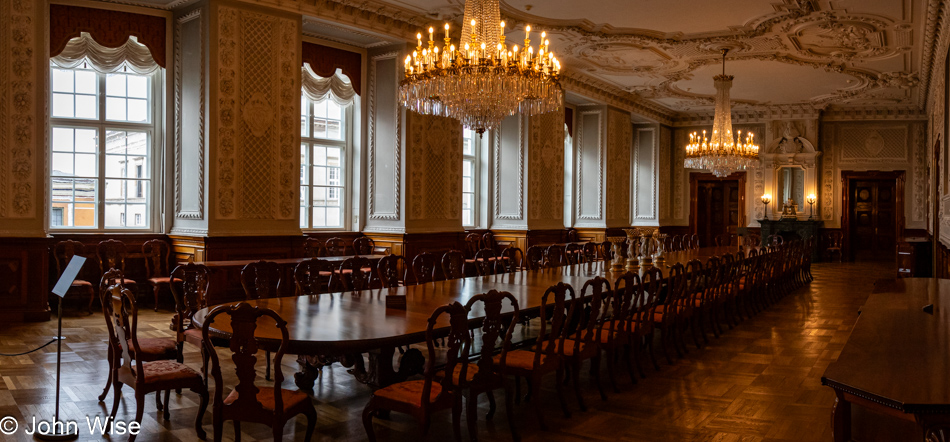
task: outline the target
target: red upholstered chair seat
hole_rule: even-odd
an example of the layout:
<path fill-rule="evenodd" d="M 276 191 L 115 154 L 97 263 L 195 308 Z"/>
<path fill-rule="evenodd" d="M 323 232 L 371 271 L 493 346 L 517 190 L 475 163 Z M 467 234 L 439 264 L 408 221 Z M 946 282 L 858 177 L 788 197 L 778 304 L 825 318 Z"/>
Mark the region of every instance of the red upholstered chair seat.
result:
<path fill-rule="evenodd" d="M 152 284 L 169 284 L 170 282 L 171 277 L 169 276 L 167 277 L 161 277 L 149 278 L 148 281 Z M 182 280 L 175 277 L 174 282 L 182 282 Z"/>
<path fill-rule="evenodd" d="M 574 356 L 575 341 L 570 339 L 564 339 L 564 356 L 569 357 Z M 580 354 L 584 354 L 588 350 L 589 344 L 582 342 L 579 347 Z M 556 347 L 559 347 L 559 343 Z"/>
<path fill-rule="evenodd" d="M 71 287 L 90 287 L 93 285 L 89 282 L 84 280 L 77 280 L 79 279 L 75 280 L 71 283 Z"/>
<path fill-rule="evenodd" d="M 532 370 L 534 366 L 535 351 L 518 350 L 508 351 L 505 362 L 506 366 L 526 370 Z M 544 365 L 547 359 L 546 355 L 542 354 L 540 357 L 540 365 Z M 492 358 L 495 364 L 500 364 L 500 355 L 496 355 Z"/>
<path fill-rule="evenodd" d="M 374 392 L 374 396 L 385 399 L 397 402 L 405 403 L 418 408 L 422 408 L 422 396 L 425 380 L 412 380 L 391 385 Z M 442 385 L 436 382 L 431 383 L 429 402 L 433 402 L 442 390 Z"/>
<path fill-rule="evenodd" d="M 197 371 L 185 365 L 172 360 L 160 360 L 143 363 L 144 370 L 145 382 L 150 383 L 184 380 L 201 377 Z"/>
<path fill-rule="evenodd" d="M 306 393 L 294 390 L 281 389 L 282 402 L 285 410 L 288 410 L 297 406 L 304 402 L 310 400 Z M 258 387 L 257 399 L 263 406 L 267 410 L 273 412 L 276 407 L 274 391 L 273 387 Z M 239 393 L 234 389 L 223 401 L 224 404 L 232 404 L 238 399 Z"/>
<path fill-rule="evenodd" d="M 164 359 L 173 359 L 177 357 L 177 344 L 174 339 L 164 338 L 138 338 L 139 346 L 143 354 L 138 358 L 146 361 Z M 129 349 L 131 353 L 135 353 L 132 341 L 128 340 Z"/>
<path fill-rule="evenodd" d="M 466 373 L 466 380 L 470 382 L 474 379 L 474 376 L 478 373 L 479 369 L 478 365 L 473 363 L 469 363 Z M 454 385 L 459 385 L 459 379 L 463 365 L 458 363 L 453 371 L 453 376 L 452 381 Z M 436 374 L 436 379 L 442 379 L 444 376 L 444 371 L 441 371 Z"/>

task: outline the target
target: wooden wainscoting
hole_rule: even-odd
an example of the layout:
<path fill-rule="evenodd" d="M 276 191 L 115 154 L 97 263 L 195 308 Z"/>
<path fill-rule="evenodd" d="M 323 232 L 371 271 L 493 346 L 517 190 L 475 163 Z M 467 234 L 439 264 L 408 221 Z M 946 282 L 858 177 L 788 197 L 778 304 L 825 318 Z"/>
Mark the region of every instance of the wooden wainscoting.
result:
<path fill-rule="evenodd" d="M 0 238 L 0 303 L 3 307 L 0 311 L 0 322 L 23 322 L 46 321 L 50 319 L 48 296 L 49 291 L 52 287 L 49 283 L 49 261 L 51 241 L 47 238 Z"/>

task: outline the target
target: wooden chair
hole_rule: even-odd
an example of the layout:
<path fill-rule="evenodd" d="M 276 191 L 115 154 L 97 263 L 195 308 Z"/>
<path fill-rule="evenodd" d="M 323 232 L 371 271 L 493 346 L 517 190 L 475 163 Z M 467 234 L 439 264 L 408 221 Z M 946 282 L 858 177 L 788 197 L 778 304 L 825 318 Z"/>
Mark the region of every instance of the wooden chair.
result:
<path fill-rule="evenodd" d="M 558 267 L 565 266 L 570 264 L 563 246 L 555 245 L 557 244 L 548 246 L 544 253 L 545 257 L 544 266 L 549 268 L 552 267 Z"/>
<path fill-rule="evenodd" d="M 324 246 L 324 250 L 327 256 L 346 256 L 346 242 L 342 238 L 336 237 L 331 238 L 327 239 Z"/>
<path fill-rule="evenodd" d="M 840 231 L 833 231 L 826 234 L 825 238 L 827 246 L 825 249 L 824 254 L 827 262 L 831 262 L 834 255 L 838 255 L 838 261 L 843 262 L 843 249 L 842 245 L 843 241 L 843 233 Z"/>
<path fill-rule="evenodd" d="M 375 243 L 373 239 L 369 237 L 364 236 L 354 239 L 353 244 L 354 255 L 370 255 L 374 253 L 375 247 Z"/>
<path fill-rule="evenodd" d="M 137 336 L 137 324 L 138 318 L 135 297 L 131 291 L 119 284 L 107 289 L 103 301 L 103 311 L 106 318 L 110 346 L 113 350 L 113 361 L 115 368 L 111 373 L 114 389 L 114 399 L 110 417 L 114 421 L 118 410 L 123 384 L 131 387 L 135 391 L 136 405 L 135 422 L 141 423 L 144 411 L 145 395 L 154 392 L 158 396 L 162 390 L 166 392 L 165 420 L 169 420 L 168 398 L 170 390 L 188 388 L 200 396 L 199 408 L 195 422 L 195 427 L 198 438 L 203 440 L 207 437 L 201 423 L 208 404 L 208 392 L 203 378 L 199 373 L 187 366 L 172 359 L 148 360 L 142 357 L 147 353 Z M 131 434 L 129 438 L 130 442 L 135 440 L 137 434 Z"/>
<path fill-rule="evenodd" d="M 520 349 L 507 352 L 504 365 L 499 365 L 499 370 L 502 374 L 529 378 L 530 395 L 538 422 L 542 430 L 547 428 L 541 408 L 540 391 L 541 381 L 544 375 L 553 372 L 557 373 L 555 388 L 565 417 L 571 417 L 562 391 L 563 377 L 563 361 L 566 335 L 565 330 L 567 320 L 573 317 L 575 302 L 575 293 L 571 286 L 563 283 L 559 283 L 546 290 L 541 299 L 538 341 L 532 349 L 524 350 Z M 500 364 L 501 355 L 497 355 L 495 360 Z"/>
<path fill-rule="evenodd" d="M 84 244 L 78 241 L 68 240 L 56 242 L 53 248 L 54 261 L 56 266 L 57 275 L 61 276 L 69 262 L 75 255 L 84 256 Z M 83 279 L 77 278 L 70 284 L 70 290 L 74 289 L 80 291 L 86 292 L 88 297 L 87 312 L 93 314 L 92 306 L 96 297 L 96 288 L 91 282 Z M 63 302 L 61 298 L 58 302 Z"/>
<path fill-rule="evenodd" d="M 504 249 L 501 254 L 501 259 L 498 264 L 504 269 L 504 272 L 512 273 L 524 269 L 526 264 L 525 253 L 519 248 L 511 246 Z"/>
<path fill-rule="evenodd" d="M 654 326 L 660 330 L 661 338 L 661 343 L 667 361 L 671 366 L 673 362 L 669 350 L 670 345 L 674 347 L 679 357 L 684 357 L 678 343 L 679 339 L 678 330 L 685 311 L 685 299 L 684 295 L 686 286 L 685 271 L 684 266 L 680 263 L 676 263 L 669 270 L 666 287 L 666 295 L 662 304 L 656 306 L 653 318 Z"/>
<path fill-rule="evenodd" d="M 655 370 L 659 372 L 660 368 L 655 353 L 654 344 L 656 328 L 654 320 L 656 311 L 661 293 L 663 276 L 661 271 L 657 267 L 653 267 L 646 271 L 641 279 L 642 291 L 640 295 L 640 299 L 635 299 L 632 309 L 634 309 L 633 320 L 637 326 L 635 338 L 638 345 L 644 340 Z"/>
<path fill-rule="evenodd" d="M 768 243 L 771 245 L 780 245 L 784 244 L 784 239 L 781 235 L 773 234 L 768 236 Z"/>
<path fill-rule="evenodd" d="M 598 248 L 599 258 L 608 263 L 613 259 L 612 243 L 609 241 L 605 241 L 597 245 Z"/>
<path fill-rule="evenodd" d="M 243 267 L 240 276 L 242 286 L 245 292 L 245 299 L 249 300 L 273 298 L 279 297 L 279 287 L 281 280 L 281 271 L 279 266 L 274 262 L 262 260 L 249 263 Z"/>
<path fill-rule="evenodd" d="M 525 262 L 527 270 L 540 270 L 544 265 L 544 257 L 545 251 L 543 247 L 539 246 L 532 246 L 527 249 L 527 252 L 525 258 Z"/>
<path fill-rule="evenodd" d="M 715 242 L 717 247 L 731 246 L 736 245 L 736 234 L 722 234 L 715 237 Z"/>
<path fill-rule="evenodd" d="M 411 415 L 421 423 L 424 434 L 428 432 L 431 416 L 435 412 L 451 408 L 455 441 L 461 441 L 460 419 L 462 408 L 462 397 L 453 381 L 466 380 L 470 379 L 468 358 L 471 346 L 471 338 L 468 327 L 468 313 L 462 304 L 455 302 L 436 309 L 429 318 L 426 330 L 426 344 L 428 355 L 426 359 L 423 379 L 400 382 L 375 391 L 363 411 L 362 418 L 367 437 L 372 442 L 377 441 L 373 425 L 373 416 L 380 410 L 388 410 Z M 444 373 L 452 375 L 443 375 L 440 381 L 436 379 L 435 360 L 438 356 L 435 349 L 436 332 L 434 327 L 444 313 L 449 316 L 449 328 L 445 357 Z"/>
<path fill-rule="evenodd" d="M 339 274 L 343 289 L 347 291 L 357 291 L 369 289 L 372 277 L 372 265 L 369 259 L 362 257 L 351 257 L 344 260 L 340 265 Z"/>
<path fill-rule="evenodd" d="M 304 242 L 304 256 L 312 258 L 317 258 L 325 255 L 324 250 L 325 242 L 313 237 L 307 237 Z"/>
<path fill-rule="evenodd" d="M 175 302 L 176 315 L 173 322 L 178 350 L 178 362 L 183 362 L 183 347 L 186 342 L 198 347 L 202 357 L 202 373 L 207 383 L 207 372 L 208 354 L 206 353 L 200 329 L 193 326 L 192 319 L 197 310 L 208 307 L 206 297 L 210 283 L 210 271 L 205 265 L 190 263 L 177 266 L 171 273 L 171 277 L 175 278 L 175 282 L 169 286 Z M 215 342 L 216 346 L 226 345 L 226 341 Z"/>
<path fill-rule="evenodd" d="M 493 232 L 489 231 L 484 233 L 481 237 L 481 248 L 486 248 L 491 250 L 495 253 L 497 253 L 497 244 L 494 238 Z"/>
<path fill-rule="evenodd" d="M 608 280 L 598 276 L 585 282 L 580 294 L 576 301 L 579 306 L 586 306 L 585 310 L 576 310 L 580 316 L 580 322 L 574 332 L 569 332 L 564 342 L 564 350 L 563 355 L 565 365 L 571 367 L 572 379 L 577 400 L 581 410 L 586 412 L 587 408 L 584 402 L 580 382 L 580 373 L 581 363 L 586 360 L 590 360 L 591 367 L 590 372 L 591 380 L 597 387 L 603 400 L 608 400 L 599 376 L 600 370 L 600 344 L 604 322 L 602 316 L 605 312 L 603 301 L 604 295 L 610 293 L 611 287 Z"/>
<path fill-rule="evenodd" d="M 747 237 L 747 244 L 745 244 L 749 247 L 760 247 L 761 245 L 761 235 L 757 234 L 748 234 Z"/>
<path fill-rule="evenodd" d="M 583 245 L 582 252 L 583 262 L 593 262 L 601 259 L 601 254 L 598 250 L 598 244 L 593 242 L 588 242 Z"/>
<path fill-rule="evenodd" d="M 668 252 L 674 251 L 674 243 L 675 239 L 673 235 L 667 235 L 666 237 L 662 239 L 663 246 L 665 251 Z"/>
<path fill-rule="evenodd" d="M 579 242 L 579 236 L 576 228 L 570 227 L 565 229 L 565 241 L 563 242 L 570 243 Z"/>
<path fill-rule="evenodd" d="M 568 263 L 572 265 L 584 262 L 583 247 L 582 245 L 575 243 L 569 243 L 565 248 L 565 254 Z"/>
<path fill-rule="evenodd" d="M 125 266 L 125 260 L 127 256 L 126 245 L 122 242 L 117 240 L 109 239 L 98 243 L 97 248 L 97 255 L 100 267 L 103 272 L 115 268 L 122 272 L 123 276 L 122 284 L 127 287 L 136 284 L 136 281 L 124 277 L 126 271 Z"/>
<path fill-rule="evenodd" d="M 297 264 L 294 271 L 294 277 L 297 296 L 309 296 L 332 292 L 341 290 L 339 279 L 334 277 L 334 267 L 333 263 L 323 260 L 317 259 L 307 259 Z"/>
<path fill-rule="evenodd" d="M 472 265 L 474 266 L 477 276 L 489 276 L 495 274 L 496 259 L 494 252 L 489 249 L 482 249 L 476 253 Z"/>
<path fill-rule="evenodd" d="M 160 338 L 142 338 L 138 340 L 141 345 L 140 360 L 144 362 L 163 360 L 179 360 L 180 354 L 176 340 L 162 337 Z M 112 307 L 110 289 L 115 287 L 124 288 L 123 283 L 125 279 L 120 269 L 111 268 L 102 275 L 99 286 L 99 297 L 108 326 L 110 316 L 106 309 Z M 116 353 L 114 348 L 110 345 L 107 351 L 107 359 L 109 363 L 109 372 L 113 373 L 119 366 L 116 359 L 122 353 Z M 113 383 L 111 375 L 98 398 L 100 402 L 104 401 Z M 162 402 L 157 394 L 156 399 L 156 409 L 162 410 Z M 137 350 L 130 346 L 130 351 L 134 354 Z"/>
<path fill-rule="evenodd" d="M 618 277 L 608 301 L 610 308 L 606 313 L 600 337 L 600 346 L 604 350 L 608 366 L 608 375 L 614 392 L 619 392 L 616 382 L 613 365 L 616 358 L 623 352 L 631 383 L 638 384 L 638 378 L 635 369 L 640 371 L 640 376 L 645 377 L 640 362 L 640 351 L 642 347 L 642 340 L 639 336 L 639 318 L 634 314 L 637 310 L 633 303 L 641 301 L 642 285 L 639 274 L 628 271 Z"/>
<path fill-rule="evenodd" d="M 154 295 L 154 311 L 158 311 L 159 292 L 161 288 L 170 286 L 171 278 L 168 265 L 169 259 L 170 247 L 167 242 L 158 239 L 155 239 L 144 242 L 142 249 L 143 255 L 145 257 L 147 281 L 152 287 Z"/>
<path fill-rule="evenodd" d="M 469 364 L 466 377 L 453 376 L 453 385 L 460 387 L 457 391 L 465 394 L 468 427 L 471 441 L 477 440 L 477 397 L 484 392 L 488 397 L 490 407 L 485 419 L 491 421 L 496 410 L 493 390 L 504 389 L 509 428 L 514 440 L 519 440 L 515 422 L 512 392 L 509 390 L 502 374 L 511 345 L 512 335 L 519 318 L 520 309 L 517 301 L 511 293 L 492 290 L 484 294 L 478 294 L 469 299 L 464 308 L 471 314 L 478 302 L 482 304 L 480 311 L 484 316 L 477 335 L 481 341 L 481 356 L 476 364 Z M 509 302 L 512 313 L 512 318 L 502 318 L 501 311 L 505 299 Z M 494 356 L 496 348 L 500 349 L 496 359 Z"/>
<path fill-rule="evenodd" d="M 266 424 L 272 428 L 274 441 L 283 440 L 283 428 L 286 422 L 298 414 L 304 414 L 308 421 L 305 440 L 310 442 L 316 423 L 316 412 L 310 397 L 304 392 L 280 388 L 283 381 L 281 361 L 285 353 L 289 339 L 286 321 L 271 309 L 256 307 L 246 303 L 218 306 L 209 313 L 202 329 L 202 335 L 205 342 L 210 343 L 209 325 L 220 315 L 229 315 L 231 328 L 230 347 L 238 382 L 232 391 L 224 397 L 225 386 L 217 353 L 209 344 L 206 350 L 211 356 L 211 371 L 215 384 L 213 416 L 214 441 L 222 441 L 224 420 L 233 420 L 236 441 L 240 433 L 240 422 L 250 422 Z M 273 386 L 259 387 L 255 385 L 257 376 L 255 367 L 260 344 L 255 337 L 257 326 L 270 323 L 259 321 L 265 317 L 273 319 L 280 338 L 280 343 L 274 354 L 273 361 L 267 356 L 268 363 L 273 362 L 274 372 Z"/>
<path fill-rule="evenodd" d="M 699 248 L 700 246 L 700 240 L 698 234 L 694 234 L 690 236 L 689 241 L 689 249 L 691 250 L 695 250 Z"/>
<path fill-rule="evenodd" d="M 435 281 L 436 261 L 435 255 L 427 252 L 424 252 L 417 255 L 412 262 L 412 273 L 414 281 L 414 284 L 423 284 Z"/>
<path fill-rule="evenodd" d="M 389 254 L 378 261 L 376 269 L 383 288 L 392 288 L 406 285 L 406 276 L 410 269 L 404 257 L 400 255 Z M 361 288 L 355 290 L 363 290 Z"/>
<path fill-rule="evenodd" d="M 464 248 L 463 252 L 467 260 L 471 260 L 474 259 L 474 255 L 483 247 L 481 245 L 482 235 L 473 232 L 466 235 L 464 243 Z"/>
<path fill-rule="evenodd" d="M 703 309 L 706 305 L 704 296 L 705 272 L 702 262 L 696 259 L 691 259 L 686 266 L 686 286 L 684 294 L 684 311 L 680 313 L 682 314 L 684 327 L 688 325 L 691 330 L 694 342 L 697 348 L 702 348 L 699 337 L 702 330 L 702 319 Z M 703 338 L 706 338 L 703 332 Z"/>
<path fill-rule="evenodd" d="M 464 272 L 465 258 L 461 251 L 455 250 L 450 250 L 444 254 L 441 260 L 441 266 L 445 280 L 456 279 L 460 279 L 464 277 Z"/>

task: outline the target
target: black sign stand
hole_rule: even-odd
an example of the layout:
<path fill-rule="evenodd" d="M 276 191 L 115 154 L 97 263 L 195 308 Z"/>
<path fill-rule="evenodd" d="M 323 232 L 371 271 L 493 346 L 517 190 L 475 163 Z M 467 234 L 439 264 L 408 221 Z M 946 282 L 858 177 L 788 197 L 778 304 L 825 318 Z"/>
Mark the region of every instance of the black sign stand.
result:
<path fill-rule="evenodd" d="M 78 274 L 85 261 L 85 257 L 73 256 L 64 272 L 53 288 L 52 293 L 60 297 L 58 304 L 57 352 L 56 375 L 55 415 L 50 433 L 35 433 L 33 437 L 40 440 L 53 441 L 57 441 L 72 440 L 78 438 L 78 433 L 71 426 L 61 422 L 59 418 L 60 389 L 61 367 L 61 343 L 64 338 L 62 335 L 62 306 L 66 293 Z"/>

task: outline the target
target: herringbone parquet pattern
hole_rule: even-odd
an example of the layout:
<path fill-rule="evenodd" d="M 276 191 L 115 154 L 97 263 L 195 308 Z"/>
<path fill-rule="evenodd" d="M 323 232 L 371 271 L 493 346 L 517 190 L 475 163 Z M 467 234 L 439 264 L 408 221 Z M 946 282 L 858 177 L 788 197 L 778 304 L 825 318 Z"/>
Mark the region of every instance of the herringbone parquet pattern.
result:
<path fill-rule="evenodd" d="M 592 388 L 587 398 L 589 412 L 580 412 L 568 394 L 574 413 L 573 419 L 563 420 L 550 383 L 548 379 L 540 399 L 545 401 L 551 431 L 540 432 L 528 406 L 515 404 L 519 427 L 526 441 L 576 440 L 685 441 L 831 441 L 830 412 L 835 397 L 830 389 L 820 386 L 820 375 L 839 353 L 876 278 L 892 276 L 893 268 L 888 264 L 815 264 L 815 281 L 733 328 L 701 350 L 690 345 L 690 354 L 658 372 L 648 369 L 647 378 L 632 386 L 625 376 L 618 376 L 622 392 L 610 394 L 608 402 L 601 402 Z M 101 440 L 84 433 L 86 416 L 107 416 L 107 406 L 96 401 L 107 376 L 105 323 L 100 314 L 84 317 L 80 305 L 67 302 L 64 325 L 62 417 L 79 421 L 81 440 Z M 54 398 L 55 345 L 27 356 L 0 358 L 0 416 L 15 416 L 23 428 L 33 416 L 50 419 Z M 314 398 L 319 420 L 314 440 L 365 440 L 359 415 L 369 396 L 369 388 L 357 382 L 338 365 L 318 379 Z M 192 419 L 197 408 L 197 396 L 187 391 L 171 397 L 172 419 L 166 423 L 149 396 L 139 441 L 195 441 Z M 40 324 L 0 325 L 0 353 L 21 352 L 47 342 L 55 332 L 55 321 Z M 419 428 L 409 417 L 394 414 L 389 420 L 377 420 L 377 433 L 381 440 L 420 441 Z M 143 308 L 139 332 L 146 336 L 170 336 L 168 311 L 155 313 Z M 494 422 L 486 424 L 480 412 L 480 439 L 486 441 L 510 441 L 502 400 Z M 450 413 L 438 414 L 427 440 L 451 440 Z M 262 425 L 243 424 L 242 441 L 269 440 L 270 430 Z M 126 387 L 117 418 L 130 419 L 134 413 L 134 395 Z M 305 421 L 303 417 L 285 428 L 285 440 L 302 440 Z M 197 368 L 201 364 L 197 348 L 186 346 L 186 363 Z M 284 375 L 290 380 L 297 366 L 291 355 L 284 360 Z M 16 436 L 0 436 L 0 440 L 33 440 L 21 432 Z M 226 423 L 224 440 L 233 440 L 233 427 Z M 210 407 L 205 427 L 211 433 Z M 105 402 L 111 407 L 112 392 Z"/>

